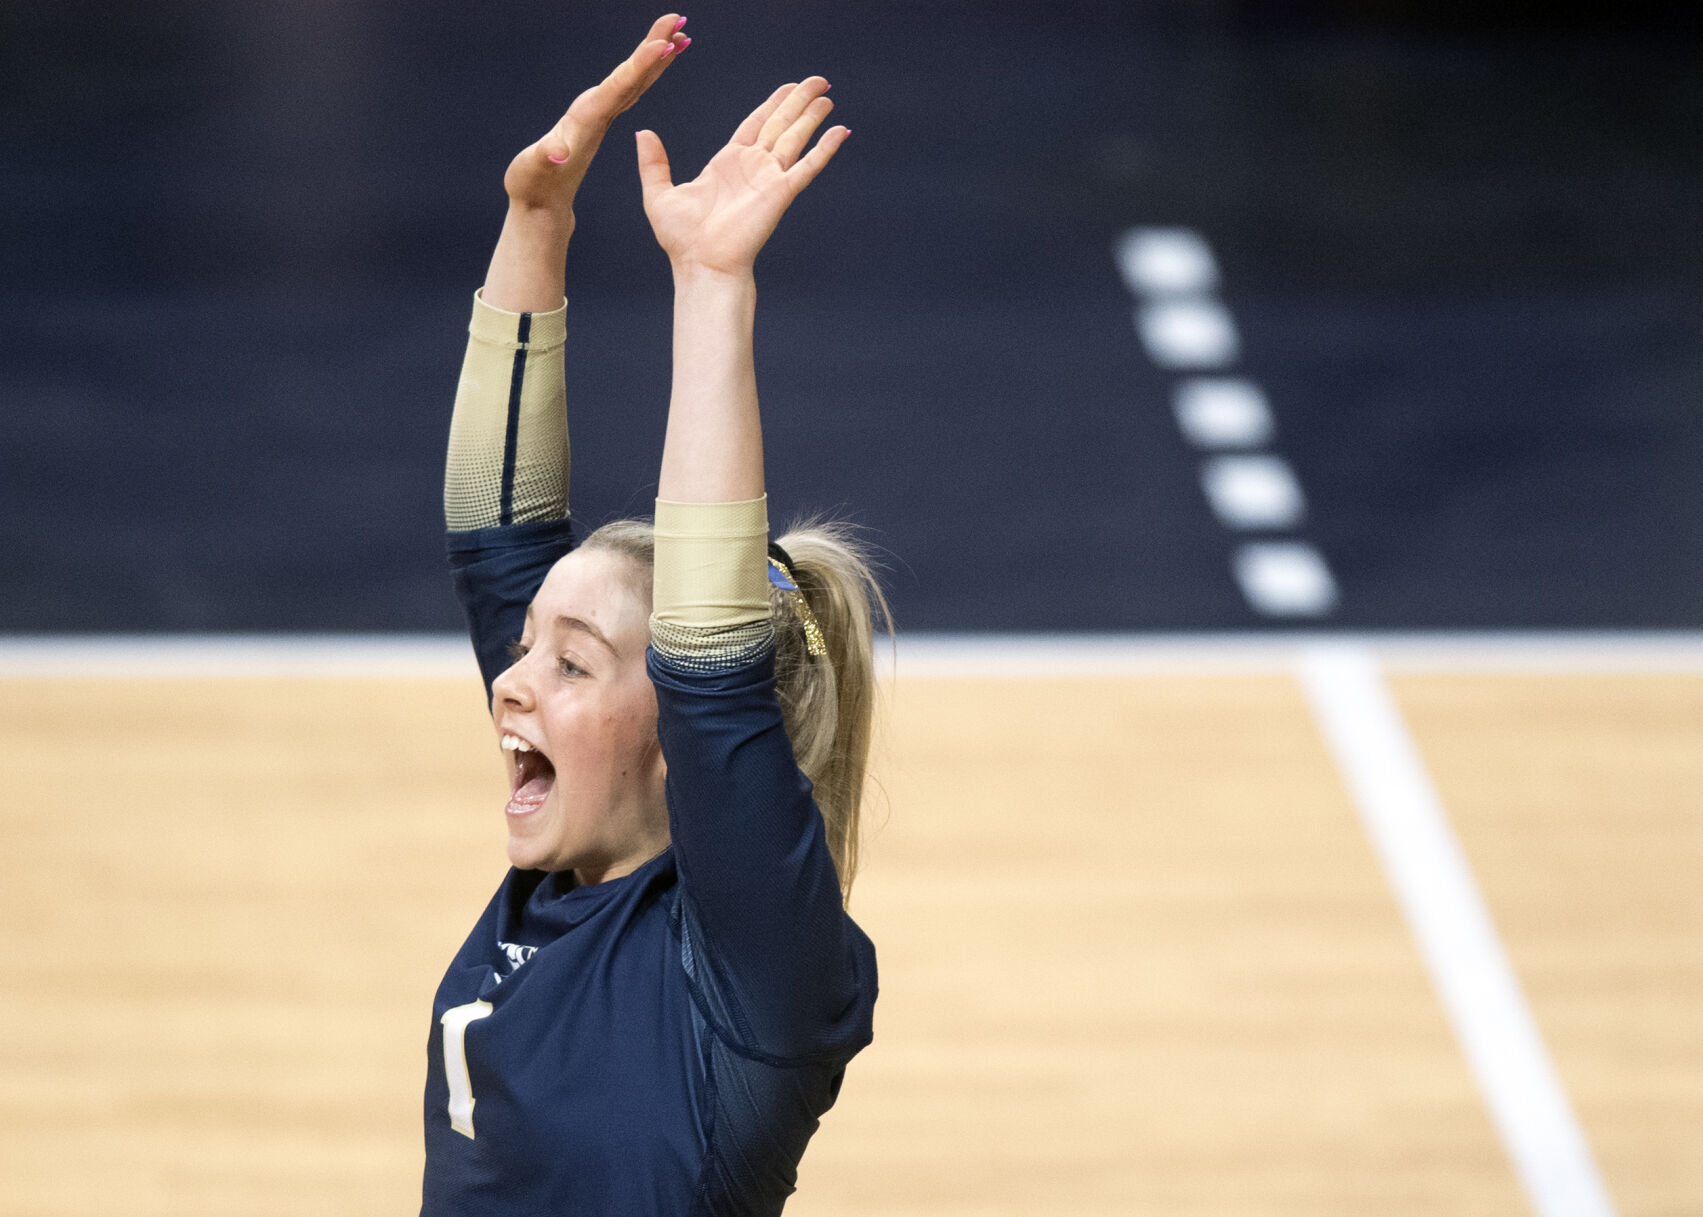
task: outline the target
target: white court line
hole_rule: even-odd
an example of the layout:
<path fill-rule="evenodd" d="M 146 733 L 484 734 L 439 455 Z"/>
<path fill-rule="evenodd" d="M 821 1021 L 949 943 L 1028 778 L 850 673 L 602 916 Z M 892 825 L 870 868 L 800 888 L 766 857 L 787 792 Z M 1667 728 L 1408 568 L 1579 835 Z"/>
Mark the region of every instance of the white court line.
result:
<path fill-rule="evenodd" d="M 900 678 L 1047 678 L 1073 676 L 1121 677 L 1166 674 L 1286 674 L 1310 646 L 1334 641 L 1369 648 L 1389 670 L 1409 672 L 1606 673 L 1703 673 L 1703 632 L 1483 632 L 1392 634 L 1324 632 L 1172 633 L 959 633 L 900 631 L 896 670 Z M 0 677 L 157 678 L 163 677 L 472 678 L 475 671 L 470 648 L 462 635 L 0 635 Z M 893 675 L 894 648 L 884 637 L 875 648 L 882 675 Z"/>
<path fill-rule="evenodd" d="M 1528 1198 L 1539 1217 L 1613 1217 L 1613 1205 L 1526 1003 L 1466 860 L 1372 653 L 1362 645 L 1321 643 L 1304 654 L 1301 671 L 1310 702 L 1350 790 Z"/>
<path fill-rule="evenodd" d="M 0 678 L 285 678 L 334 679 L 374 677 L 408 679 L 479 679 L 470 643 L 461 635 L 137 635 L 0 637 Z"/>
<path fill-rule="evenodd" d="M 897 675 L 902 678 L 1045 678 L 1083 676 L 1116 677 L 1170 674 L 1290 674 L 1307 651 L 1322 643 L 1340 642 L 1368 648 L 1392 671 L 1533 674 L 1658 674 L 1703 673 L 1703 632 L 1571 632 L 1348 633 L 1339 631 L 1249 632 L 1151 634 L 1085 633 L 1076 634 L 922 633 L 900 631 L 897 649 Z M 882 674 L 891 672 L 893 651 L 884 639 L 875 648 Z"/>

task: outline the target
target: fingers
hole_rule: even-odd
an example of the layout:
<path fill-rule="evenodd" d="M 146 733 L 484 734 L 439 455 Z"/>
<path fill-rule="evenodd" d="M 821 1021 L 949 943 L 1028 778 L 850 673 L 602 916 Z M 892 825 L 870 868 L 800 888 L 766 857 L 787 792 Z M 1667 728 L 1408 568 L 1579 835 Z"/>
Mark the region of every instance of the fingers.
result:
<path fill-rule="evenodd" d="M 683 51 L 692 39 L 681 32 L 687 20 L 684 16 L 670 13 L 658 18 L 627 62 L 645 77 L 646 86 L 656 78 L 678 52 Z"/>
<path fill-rule="evenodd" d="M 783 133 L 797 121 L 809 105 L 828 90 L 830 82 L 819 76 L 814 76 L 806 79 L 787 94 L 763 124 L 756 141 L 761 146 L 772 150 Z"/>
<path fill-rule="evenodd" d="M 638 46 L 629 58 L 617 66 L 603 82 L 603 87 L 611 92 L 610 101 L 617 111 L 627 109 L 656 81 L 669 65 L 692 41 L 689 37 L 681 33 L 665 32 L 659 35 L 653 29 L 652 34 Z M 672 19 L 665 18 L 657 22 L 659 26 Z"/>
<path fill-rule="evenodd" d="M 790 169 L 808 143 L 819 125 L 833 109 L 833 103 L 829 98 L 819 96 L 808 104 L 800 115 L 775 141 L 774 152 L 783 169 Z"/>
<path fill-rule="evenodd" d="M 685 18 L 677 14 L 670 13 L 658 17 L 646 34 L 644 42 L 648 43 L 655 40 L 668 40 L 685 25 Z"/>
<path fill-rule="evenodd" d="M 668 157 L 660 139 L 652 130 L 641 130 L 636 133 L 636 146 L 639 172 L 644 202 L 647 208 L 657 196 L 673 187 Z"/>
<path fill-rule="evenodd" d="M 690 43 L 691 39 L 680 31 L 686 19 L 671 13 L 656 20 L 643 41 L 597 85 L 581 94 L 570 108 L 567 117 L 579 123 L 606 128 L 615 116 L 631 107 Z"/>
<path fill-rule="evenodd" d="M 693 40 L 681 32 L 687 21 L 685 15 L 665 14 L 654 22 L 645 39 L 635 51 L 631 60 L 643 78 L 638 93 L 648 88 Z"/>
<path fill-rule="evenodd" d="M 825 132 L 815 146 L 787 171 L 786 177 L 793 185 L 794 194 L 801 191 L 821 172 L 851 133 L 845 126 L 835 126 Z"/>
<path fill-rule="evenodd" d="M 765 124 L 787 97 L 798 86 L 792 82 L 779 87 L 773 94 L 744 120 L 736 130 L 730 142 L 734 144 L 749 145 L 756 143 L 759 135 Z"/>

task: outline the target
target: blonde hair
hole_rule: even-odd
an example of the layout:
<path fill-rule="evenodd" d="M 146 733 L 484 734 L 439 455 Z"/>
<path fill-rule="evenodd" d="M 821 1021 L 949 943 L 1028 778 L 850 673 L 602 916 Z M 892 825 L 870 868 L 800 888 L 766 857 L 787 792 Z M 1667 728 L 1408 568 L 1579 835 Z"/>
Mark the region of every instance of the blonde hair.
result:
<path fill-rule="evenodd" d="M 777 540 L 791 560 L 789 571 L 818 621 L 829 652 L 823 657 L 810 657 L 803 624 L 778 588 L 770 586 L 770 611 L 776 639 L 776 681 L 783 720 L 799 769 L 811 780 L 844 899 L 848 899 L 859 861 L 861 812 L 864 800 L 875 706 L 874 631 L 877 616 L 891 635 L 891 612 L 873 573 L 869 551 L 848 522 L 811 520 L 794 526 Z M 655 564 L 652 525 L 642 520 L 618 520 L 597 528 L 580 543 L 580 549 L 614 551 L 632 560 L 646 575 L 641 591 L 649 599 L 649 573 Z"/>

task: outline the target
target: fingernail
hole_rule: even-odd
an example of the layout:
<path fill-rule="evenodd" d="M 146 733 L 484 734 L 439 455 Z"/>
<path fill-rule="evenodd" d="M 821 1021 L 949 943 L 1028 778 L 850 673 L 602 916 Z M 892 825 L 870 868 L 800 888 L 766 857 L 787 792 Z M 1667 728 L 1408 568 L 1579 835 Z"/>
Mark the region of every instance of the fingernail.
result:
<path fill-rule="evenodd" d="M 566 163 L 569 157 L 565 156 L 558 157 L 552 154 L 547 154 L 547 158 L 551 163 L 558 164 Z"/>
<path fill-rule="evenodd" d="M 679 46 L 678 50 L 683 51 L 689 47 L 693 41 L 691 37 L 687 36 Z"/>
<path fill-rule="evenodd" d="M 676 50 L 676 45 L 671 42 L 666 47 L 659 58 L 665 58 Z"/>
<path fill-rule="evenodd" d="M 674 27 L 674 31 L 678 31 L 687 23 L 687 19 L 685 16 L 681 16 L 676 23 Z"/>

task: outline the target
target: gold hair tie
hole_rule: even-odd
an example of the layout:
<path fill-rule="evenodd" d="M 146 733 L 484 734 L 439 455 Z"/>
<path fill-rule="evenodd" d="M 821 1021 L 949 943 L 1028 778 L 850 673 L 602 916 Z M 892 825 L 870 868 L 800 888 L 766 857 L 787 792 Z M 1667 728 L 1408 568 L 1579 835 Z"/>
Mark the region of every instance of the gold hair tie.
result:
<path fill-rule="evenodd" d="M 770 582 L 779 589 L 803 627 L 806 638 L 808 654 L 813 658 L 827 655 L 826 640 L 818 621 L 805 596 L 791 576 L 788 563 L 783 556 L 777 557 L 774 551 L 784 553 L 777 544 L 770 542 L 771 553 L 768 560 Z"/>

